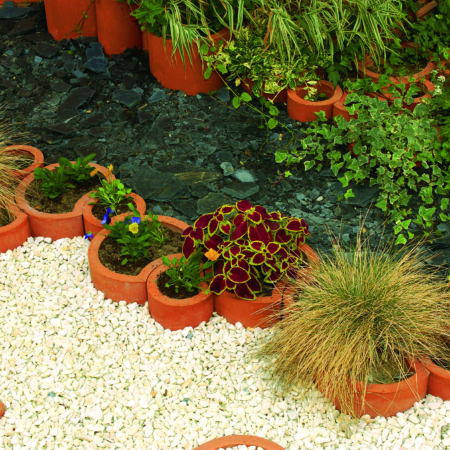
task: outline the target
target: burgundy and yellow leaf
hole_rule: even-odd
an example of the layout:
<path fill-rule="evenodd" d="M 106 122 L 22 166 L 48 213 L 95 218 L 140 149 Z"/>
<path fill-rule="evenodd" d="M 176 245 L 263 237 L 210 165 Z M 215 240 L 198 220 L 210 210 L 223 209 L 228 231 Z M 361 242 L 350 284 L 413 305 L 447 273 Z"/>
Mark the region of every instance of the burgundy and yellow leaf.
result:
<path fill-rule="evenodd" d="M 250 264 L 255 265 L 259 265 L 265 262 L 266 258 L 266 256 L 262 253 L 257 253 L 259 254 L 255 254 L 250 261 Z"/>
<path fill-rule="evenodd" d="M 281 245 L 278 243 L 270 242 L 267 247 L 267 251 L 272 255 L 273 255 L 278 252 L 281 248 Z"/>
<path fill-rule="evenodd" d="M 213 214 L 205 214 L 197 219 L 194 225 L 197 229 L 198 227 L 202 228 L 206 228 L 209 224 L 209 223 L 213 218 Z"/>
<path fill-rule="evenodd" d="M 283 244 L 289 243 L 292 239 L 292 236 L 287 233 L 284 229 L 281 229 L 277 231 L 275 237 L 275 242 L 277 242 Z"/>
<path fill-rule="evenodd" d="M 265 220 L 270 219 L 270 217 L 268 213 L 267 212 L 266 208 L 262 207 L 264 206 L 257 205 L 254 209 L 259 213 L 260 213 L 264 221 Z"/>
<path fill-rule="evenodd" d="M 210 222 L 208 226 L 208 231 L 210 235 L 214 235 L 217 230 L 219 226 L 219 221 L 215 218 L 213 218 Z"/>
<path fill-rule="evenodd" d="M 231 230 L 231 224 L 229 223 L 222 223 L 224 224 L 220 224 L 220 231 L 225 234 L 230 234 Z"/>
<path fill-rule="evenodd" d="M 235 210 L 235 207 L 231 205 L 225 205 L 220 208 L 220 212 L 225 215 L 228 214 L 229 214 Z"/>
<path fill-rule="evenodd" d="M 216 275 L 211 281 L 209 287 L 211 292 L 217 295 L 221 294 L 225 291 L 226 287 L 225 276 L 223 275 Z"/>
<path fill-rule="evenodd" d="M 270 241 L 270 236 L 265 227 L 263 224 L 257 224 L 259 225 L 249 227 L 249 231 L 248 235 L 251 242 L 255 241 L 259 241 L 264 243 L 266 246 Z"/>
<path fill-rule="evenodd" d="M 262 216 L 259 212 L 255 211 L 254 211 L 247 214 L 247 218 L 253 222 L 257 224 L 261 223 L 262 221 Z"/>
<path fill-rule="evenodd" d="M 202 228 L 193 228 L 189 235 L 192 239 L 196 240 L 200 240 L 202 243 L 204 240 L 204 232 Z"/>
<path fill-rule="evenodd" d="M 256 293 L 261 292 L 262 288 L 260 283 L 257 278 L 253 275 L 252 274 L 250 280 L 246 283 L 248 287 L 252 292 L 256 294 Z"/>
<path fill-rule="evenodd" d="M 233 220 L 233 224 L 237 227 L 245 221 L 245 216 L 243 214 L 239 214 L 235 216 Z"/>
<path fill-rule="evenodd" d="M 295 218 L 293 218 L 289 220 L 286 226 L 286 229 L 291 232 L 298 232 L 302 231 L 303 228 L 300 220 Z"/>
<path fill-rule="evenodd" d="M 194 253 L 195 249 L 195 242 L 190 236 L 186 236 L 183 245 L 182 251 L 185 258 L 188 258 Z"/>
<path fill-rule="evenodd" d="M 182 236 L 186 236 L 190 235 L 190 234 L 193 229 L 192 225 L 191 227 L 190 225 L 189 227 L 185 229 L 182 233 Z"/>
<path fill-rule="evenodd" d="M 236 206 L 239 211 L 244 212 L 248 211 L 252 209 L 252 204 L 247 200 L 242 200 L 238 202 L 237 202 Z"/>
<path fill-rule="evenodd" d="M 256 300 L 256 296 L 251 290 L 247 284 L 248 283 L 242 283 L 237 285 L 236 286 L 234 293 L 235 292 L 236 296 L 244 300 L 247 300 L 252 301 Z"/>
<path fill-rule="evenodd" d="M 250 276 L 248 272 L 243 269 L 239 267 L 232 267 L 227 273 L 227 278 L 236 283 L 243 283 L 247 282 L 250 278 Z"/>
<path fill-rule="evenodd" d="M 231 235 L 230 240 L 235 241 L 245 236 L 248 230 L 248 226 L 247 222 L 244 221 L 237 226 Z"/>

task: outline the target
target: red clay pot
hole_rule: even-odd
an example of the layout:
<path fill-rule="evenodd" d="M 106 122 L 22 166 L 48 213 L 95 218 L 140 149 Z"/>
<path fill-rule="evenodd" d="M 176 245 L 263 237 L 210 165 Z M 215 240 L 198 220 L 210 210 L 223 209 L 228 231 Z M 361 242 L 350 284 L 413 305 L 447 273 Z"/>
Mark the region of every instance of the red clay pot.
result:
<path fill-rule="evenodd" d="M 16 177 L 21 180 L 27 176 L 31 173 L 33 173 L 36 168 L 42 168 L 44 164 L 44 157 L 41 151 L 34 147 L 25 145 L 16 145 L 7 147 L 7 152 L 16 155 L 23 155 L 29 157 L 30 159 L 34 159 L 33 163 L 25 169 L 18 171 L 14 171 L 13 174 Z"/>
<path fill-rule="evenodd" d="M 96 2 L 91 4 L 91 0 L 45 0 L 45 10 L 47 21 L 48 30 L 54 39 L 58 41 L 65 39 L 78 39 L 80 36 L 93 37 L 97 36 L 97 23 Z M 83 14 L 87 12 L 88 17 L 82 26 Z M 78 24 L 78 28 L 82 28 L 82 33 L 80 34 L 74 31 Z"/>
<path fill-rule="evenodd" d="M 290 295 L 292 291 L 288 288 L 286 292 L 286 282 L 280 281 L 275 287 L 270 297 L 259 297 L 254 301 L 250 301 L 239 299 L 232 291 L 225 291 L 219 295 L 214 295 L 214 310 L 220 315 L 226 318 L 228 322 L 234 325 L 239 322 L 245 327 L 255 328 L 256 327 L 267 328 L 273 325 L 273 319 L 272 315 L 278 310 L 278 305 L 282 299 L 284 293 L 284 301 L 288 304 L 291 299 Z M 300 249 L 312 265 L 318 262 L 318 257 L 309 245 L 303 244 Z M 308 269 L 304 269 L 300 271 L 300 279 L 308 271 Z"/>
<path fill-rule="evenodd" d="M 103 226 L 100 220 L 94 217 L 92 213 L 93 204 L 97 203 L 98 199 L 91 198 L 91 200 L 86 203 L 83 209 L 83 213 L 84 227 L 87 232 L 91 232 L 95 234 L 100 232 L 103 230 Z M 136 208 L 143 217 L 146 211 L 146 205 L 145 201 L 141 197 L 134 193 L 130 193 L 127 197 L 131 197 L 135 202 Z M 91 238 L 88 239 L 92 240 Z"/>
<path fill-rule="evenodd" d="M 430 358 L 424 358 L 420 360 L 423 365 L 430 373 L 428 381 L 428 389 L 427 393 L 436 397 L 438 397 L 445 401 L 450 400 L 450 371 L 444 369 L 438 366 L 432 362 Z"/>
<path fill-rule="evenodd" d="M 14 204 L 9 207 L 10 212 L 15 216 L 15 220 L 11 224 L 1 227 L 0 228 L 0 253 L 4 253 L 9 250 L 13 250 L 23 244 L 31 235 L 30 224 L 29 226 L 28 216 L 23 212 Z"/>
<path fill-rule="evenodd" d="M 228 448 L 237 446 L 242 445 L 260 447 L 265 450 L 284 450 L 284 448 L 277 444 L 273 442 L 266 439 L 254 436 L 238 435 L 233 436 L 227 436 L 215 439 L 199 446 L 194 450 L 218 450 L 222 448 L 226 450 Z"/>
<path fill-rule="evenodd" d="M 366 384 L 361 382 L 355 383 L 356 392 L 353 397 L 355 413 L 357 417 L 368 415 L 372 418 L 379 416 L 390 417 L 395 415 L 399 412 L 404 412 L 413 406 L 415 402 L 422 400 L 427 394 L 429 371 L 418 361 L 414 361 L 409 365 L 416 373 L 406 380 L 397 383 L 387 384 L 372 384 L 366 391 L 364 399 L 362 397 L 362 393 Z M 334 404 L 339 411 L 341 407 L 338 401 L 334 399 Z"/>
<path fill-rule="evenodd" d="M 0 418 L 2 418 L 5 412 L 5 406 L 1 401 L 0 403 Z"/>
<path fill-rule="evenodd" d="M 328 98 L 328 100 L 315 102 L 304 100 L 307 92 L 303 87 L 297 87 L 296 90 L 288 89 L 287 94 L 287 107 L 289 116 L 295 120 L 302 122 L 306 122 L 315 121 L 317 118 L 316 112 L 325 111 L 326 118 L 331 119 L 333 112 L 333 105 L 341 99 L 343 95 L 342 89 L 339 87 L 334 88 L 334 86 L 328 81 L 322 80 L 318 82 L 318 87 Z"/>
<path fill-rule="evenodd" d="M 102 44 L 105 52 L 108 55 L 123 53 L 127 48 L 135 48 L 142 49 L 142 37 L 140 27 L 136 18 L 131 15 L 131 9 L 127 2 L 120 3 L 116 0 L 96 0 L 97 8 L 97 17 L 98 39 Z"/>
<path fill-rule="evenodd" d="M 287 89 L 285 88 L 277 95 L 273 94 L 269 94 L 264 92 L 260 92 L 266 100 L 271 100 L 275 99 L 273 103 L 286 103 L 287 101 Z M 251 79 L 246 78 L 242 84 L 242 86 L 246 91 L 249 95 L 253 96 L 252 88 L 253 88 L 254 83 Z"/>
<path fill-rule="evenodd" d="M 430 11 L 436 7 L 439 3 L 435 1 L 434 1 L 427 3 L 424 7 L 420 8 L 416 13 L 417 20 L 421 21 L 422 20 L 423 20 L 428 16 Z M 418 1 L 418 5 L 425 3 L 425 1 Z"/>
<path fill-rule="evenodd" d="M 148 42 L 147 33 L 144 29 L 144 31 L 141 31 L 142 41 L 142 49 L 147 52 L 148 52 Z"/>
<path fill-rule="evenodd" d="M 423 99 L 432 97 L 432 93 L 435 89 L 435 85 L 431 82 L 427 80 L 422 81 L 415 84 L 420 86 L 425 93 L 426 94 L 415 99 L 412 104 L 403 103 L 403 107 L 413 112 L 417 105 L 423 101 Z M 386 92 L 385 96 L 390 105 L 393 103 L 396 97 L 392 94 Z"/>
<path fill-rule="evenodd" d="M 360 76 L 371 78 L 376 84 L 378 81 L 380 76 L 381 75 L 372 71 L 367 67 L 371 67 L 374 64 L 370 57 L 366 56 L 364 63 L 357 59 L 357 69 Z M 423 79 L 429 80 L 431 75 L 431 71 L 437 66 L 435 64 L 429 61 L 424 69 L 417 73 L 412 75 L 415 80 L 420 81 Z M 405 83 L 406 90 L 410 84 L 409 78 L 401 77 L 389 77 L 392 84 L 398 84 Z M 402 48 L 410 48 L 415 46 L 415 44 L 410 42 L 401 43 Z"/>
<path fill-rule="evenodd" d="M 357 118 L 357 113 L 350 115 L 345 105 L 345 101 L 349 93 L 344 91 L 343 95 L 340 100 L 333 105 L 333 111 L 332 115 L 333 117 L 342 116 L 346 121 L 350 121 L 352 117 L 353 118 Z"/>
<path fill-rule="evenodd" d="M 99 260 L 98 253 L 100 246 L 103 241 L 109 234 L 109 230 L 103 230 L 102 234 L 97 234 L 92 241 L 89 247 L 88 256 L 91 278 L 95 288 L 101 291 L 105 294 L 105 298 L 115 301 L 125 301 L 128 303 L 137 303 L 143 306 L 148 299 L 147 290 L 147 280 L 154 267 L 150 262 L 137 276 L 125 275 L 116 273 L 106 268 Z M 158 218 L 162 225 L 174 231 L 181 233 L 189 226 L 186 223 L 170 217 L 160 215 Z M 112 223 L 122 220 L 130 214 L 122 214 L 112 218 Z"/>
<path fill-rule="evenodd" d="M 202 292 L 192 297 L 180 300 L 171 298 L 166 296 L 161 293 L 156 283 L 159 275 L 169 269 L 163 265 L 162 259 L 158 259 L 150 264 L 152 270 L 147 280 L 148 307 L 152 318 L 166 329 L 174 331 L 190 327 L 195 328 L 203 322 L 208 322 L 212 315 L 214 308 L 213 293 L 205 294 L 204 291 L 209 287 L 205 282 L 200 285 Z M 169 260 L 175 257 L 180 258 L 183 254 L 168 255 Z"/>
<path fill-rule="evenodd" d="M 76 204 L 72 212 L 59 214 L 43 213 L 29 206 L 25 199 L 25 193 L 27 188 L 35 178 L 32 172 L 20 183 L 16 191 L 15 199 L 18 206 L 22 210 L 28 215 L 30 224 L 31 232 L 33 237 L 49 237 L 55 240 L 63 238 L 73 238 L 77 236 L 83 236 L 85 232 L 83 220 L 83 208 L 85 204 L 91 198 L 88 193 L 80 199 Z M 106 177 L 107 173 L 107 169 L 99 165 L 93 163 L 89 163 L 90 167 L 97 168 Z M 50 171 L 54 169 L 60 165 L 58 163 L 47 166 Z"/>
<path fill-rule="evenodd" d="M 224 84 L 216 72 L 213 72 L 207 81 L 204 77 L 204 72 L 207 67 L 203 64 L 195 43 L 191 51 L 192 61 L 192 65 L 185 51 L 184 55 L 185 61 L 185 69 L 183 65 L 179 51 L 172 57 L 173 48 L 171 39 L 166 39 L 164 48 L 162 37 L 158 37 L 152 33 L 146 32 L 147 36 L 150 66 L 150 71 L 164 87 L 174 90 L 182 90 L 188 95 L 196 95 L 200 93 L 208 93 L 216 90 Z M 226 41 L 230 39 L 230 30 L 224 28 L 218 33 L 211 36 L 216 44 L 221 40 Z"/>

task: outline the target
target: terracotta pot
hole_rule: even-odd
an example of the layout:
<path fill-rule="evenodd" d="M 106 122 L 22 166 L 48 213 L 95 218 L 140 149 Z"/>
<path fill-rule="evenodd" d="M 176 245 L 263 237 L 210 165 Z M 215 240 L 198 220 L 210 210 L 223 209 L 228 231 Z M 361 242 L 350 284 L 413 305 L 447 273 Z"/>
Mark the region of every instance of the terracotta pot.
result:
<path fill-rule="evenodd" d="M 287 101 L 287 89 L 285 88 L 275 97 L 275 94 L 269 94 L 264 92 L 260 92 L 264 97 L 267 100 L 272 100 L 275 98 L 274 103 L 286 103 Z M 242 86 L 246 91 L 249 95 L 253 96 L 252 88 L 253 88 L 254 83 L 251 79 L 246 78 L 243 83 Z"/>
<path fill-rule="evenodd" d="M 88 193 L 80 199 L 76 204 L 72 212 L 59 214 L 43 213 L 29 206 L 25 199 L 25 193 L 27 188 L 35 178 L 33 173 L 22 180 L 16 191 L 15 199 L 18 206 L 22 210 L 28 215 L 30 224 L 31 232 L 33 237 L 48 237 L 57 240 L 63 238 L 73 238 L 77 236 L 83 236 L 85 232 L 82 213 L 85 203 L 91 199 Z M 93 163 L 88 164 L 94 168 L 98 168 L 101 173 L 106 177 L 108 169 Z M 53 170 L 60 165 L 57 163 L 45 167 L 50 170 Z"/>
<path fill-rule="evenodd" d="M 142 41 L 142 49 L 147 52 L 148 52 L 148 42 L 147 33 L 144 29 L 144 31 L 141 31 Z M 144 23 L 143 25 L 145 25 Z"/>
<path fill-rule="evenodd" d="M 103 229 L 103 225 L 101 224 L 101 220 L 97 219 L 92 213 L 92 209 L 94 205 L 88 203 L 97 203 L 98 199 L 91 198 L 91 200 L 86 203 L 83 209 L 83 213 L 84 227 L 87 232 L 91 232 L 95 234 L 101 232 Z M 131 197 L 135 202 L 136 208 L 143 217 L 146 212 L 146 203 L 141 197 L 136 194 L 132 193 L 126 197 Z"/>
<path fill-rule="evenodd" d="M 142 49 L 142 37 L 140 27 L 135 17 L 131 16 L 131 9 L 127 2 L 120 3 L 116 0 L 96 0 L 97 8 L 97 17 L 98 39 L 102 44 L 105 52 L 108 55 L 123 53 L 127 48 L 135 48 Z"/>
<path fill-rule="evenodd" d="M 233 436 L 227 436 L 215 439 L 199 446 L 194 450 L 218 450 L 222 448 L 225 449 L 230 448 L 241 445 L 260 447 L 265 450 L 284 450 L 284 448 L 277 444 L 273 442 L 266 439 L 254 436 L 237 435 Z"/>
<path fill-rule="evenodd" d="M 147 300 L 147 280 L 150 274 L 154 270 L 154 266 L 150 263 L 136 276 L 119 274 L 108 269 L 101 263 L 98 254 L 100 246 L 103 241 L 109 234 L 109 230 L 103 230 L 102 234 L 97 234 L 92 241 L 89 247 L 88 256 L 91 278 L 95 288 L 103 292 L 106 298 L 117 302 L 122 301 L 144 305 Z M 170 217 L 158 215 L 158 218 L 163 225 L 173 231 L 181 233 L 189 226 L 186 223 Z M 112 223 L 122 220 L 130 214 L 122 214 L 112 218 Z"/>
<path fill-rule="evenodd" d="M 208 322 L 212 315 L 214 308 L 213 293 L 205 294 L 204 291 L 209 287 L 205 282 L 200 285 L 202 290 L 199 294 L 189 298 L 179 300 L 168 297 L 161 293 L 156 283 L 159 275 L 168 270 L 168 267 L 163 265 L 162 259 L 158 259 L 150 264 L 152 270 L 147 280 L 148 307 L 152 318 L 166 329 L 174 331 L 190 327 L 195 328 L 203 322 Z M 180 258 L 183 254 L 168 255 L 169 260 L 175 257 Z"/>
<path fill-rule="evenodd" d="M 379 81 L 380 74 L 374 72 L 368 68 L 374 64 L 370 57 L 366 56 L 364 63 L 357 59 L 357 69 L 360 76 L 370 78 L 376 83 Z M 429 80 L 431 75 L 431 71 L 437 66 L 435 64 L 429 61 L 424 69 L 417 73 L 412 75 L 415 80 L 419 81 L 423 79 Z M 389 77 L 392 84 L 398 84 L 405 83 L 406 90 L 410 84 L 409 77 Z M 401 43 L 402 48 L 410 48 L 415 46 L 415 44 L 410 42 Z"/>
<path fill-rule="evenodd" d="M 245 327 L 256 328 L 254 327 L 268 328 L 274 324 L 272 315 L 279 310 L 279 305 L 282 299 L 288 304 L 291 302 L 291 289 L 287 286 L 285 281 L 281 281 L 275 287 L 271 296 L 263 297 L 259 297 L 254 301 L 250 301 L 239 299 L 232 291 L 226 291 L 219 295 L 214 295 L 214 310 L 220 315 L 226 318 L 229 323 L 234 324 L 239 322 Z M 300 249 L 312 265 L 318 263 L 318 257 L 309 245 L 303 244 Z M 302 269 L 299 274 L 299 279 L 306 279 L 308 269 Z"/>
<path fill-rule="evenodd" d="M 328 81 L 320 80 L 316 86 L 328 97 L 328 100 L 315 102 L 304 100 L 307 92 L 303 87 L 297 87 L 296 90 L 288 89 L 287 96 L 287 107 L 289 116 L 295 120 L 302 122 L 306 122 L 315 121 L 317 118 L 316 112 L 325 111 L 325 115 L 327 119 L 331 119 L 333 112 L 333 105 L 341 99 L 343 95 L 342 89 L 339 87 L 334 88 L 334 86 Z"/>
<path fill-rule="evenodd" d="M 439 2 L 433 1 L 428 3 L 424 6 L 425 7 L 420 8 L 416 13 L 417 20 L 423 20 L 429 15 L 428 13 L 437 6 L 438 6 Z M 422 4 L 426 2 L 423 1 L 419 1 L 418 4 Z"/>
<path fill-rule="evenodd" d="M 344 91 L 343 95 L 340 100 L 333 105 L 333 111 L 332 115 L 333 117 L 342 116 L 346 121 L 350 121 L 352 117 L 353 118 L 357 118 L 357 113 L 350 115 L 345 105 L 345 101 L 349 93 Z"/>
<path fill-rule="evenodd" d="M 450 400 L 450 371 L 442 368 L 433 363 L 430 358 L 424 358 L 420 360 L 423 365 L 430 373 L 428 381 L 428 394 L 438 397 L 445 401 Z"/>
<path fill-rule="evenodd" d="M 28 216 L 23 212 L 14 204 L 9 207 L 10 212 L 15 216 L 15 220 L 11 224 L 1 227 L 0 228 L 0 253 L 4 253 L 9 250 L 13 250 L 23 244 L 31 235 L 30 224 L 29 226 Z"/>
<path fill-rule="evenodd" d="M 427 80 L 423 80 L 425 81 L 416 83 L 425 93 L 424 95 L 415 99 L 412 104 L 403 103 L 403 107 L 413 112 L 417 105 L 423 101 L 423 99 L 432 97 L 432 93 L 435 89 L 435 85 L 431 82 Z M 396 97 L 392 94 L 386 92 L 385 96 L 390 105 L 393 103 Z"/>
<path fill-rule="evenodd" d="M 19 171 L 14 171 L 13 174 L 16 177 L 21 180 L 27 176 L 31 173 L 33 173 L 36 168 L 42 168 L 44 164 L 44 157 L 41 151 L 34 147 L 25 145 L 16 145 L 12 146 L 7 146 L 7 152 L 16 155 L 22 155 L 34 160 L 32 164 L 26 168 Z"/>
<path fill-rule="evenodd" d="M 203 64 L 195 43 L 191 51 L 192 61 L 192 65 L 185 51 L 184 55 L 185 59 L 185 69 L 183 65 L 179 51 L 172 57 L 173 48 L 171 39 L 166 39 L 164 48 L 162 37 L 158 37 L 152 33 L 147 32 L 150 67 L 150 71 L 164 87 L 174 90 L 182 90 L 188 95 L 196 95 L 200 93 L 208 93 L 216 90 L 224 84 L 217 73 L 213 71 L 208 81 L 204 77 L 204 72 L 207 66 Z M 230 39 L 230 31 L 224 28 L 218 33 L 211 36 L 216 44 L 221 40 L 226 41 Z"/>
<path fill-rule="evenodd" d="M 0 418 L 2 418 L 5 412 L 5 406 L 1 401 L 0 403 Z"/>
<path fill-rule="evenodd" d="M 416 372 L 411 377 L 401 382 L 389 384 L 372 384 L 366 391 L 363 400 L 362 393 L 365 387 L 365 383 L 359 382 L 355 386 L 356 391 L 353 397 L 353 407 L 357 418 L 367 414 L 372 418 L 379 416 L 390 417 L 395 415 L 399 412 L 404 412 L 413 406 L 415 402 L 422 400 L 427 395 L 427 391 L 429 372 L 419 361 L 413 361 L 409 366 Z M 339 403 L 335 398 L 334 403 L 337 409 L 342 409 Z"/>
<path fill-rule="evenodd" d="M 55 40 L 60 41 L 64 39 L 75 39 L 81 36 L 92 37 L 97 36 L 97 23 L 96 2 L 91 4 L 91 0 L 45 0 L 45 10 L 47 21 L 47 26 L 49 32 Z M 87 18 L 82 25 L 83 17 L 83 11 L 85 14 L 87 10 Z M 73 30 L 82 28 L 82 33 L 80 34 Z"/>

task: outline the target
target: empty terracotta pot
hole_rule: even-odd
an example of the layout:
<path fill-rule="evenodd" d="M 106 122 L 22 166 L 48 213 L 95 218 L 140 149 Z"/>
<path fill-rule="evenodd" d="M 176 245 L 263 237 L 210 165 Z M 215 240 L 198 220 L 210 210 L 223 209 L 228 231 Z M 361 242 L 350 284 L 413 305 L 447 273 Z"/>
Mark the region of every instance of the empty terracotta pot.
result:
<path fill-rule="evenodd" d="M 265 450 L 284 450 L 284 448 L 277 444 L 273 442 L 266 439 L 255 436 L 235 435 L 233 436 L 227 436 L 212 440 L 199 446 L 194 450 L 218 450 L 222 448 L 225 449 L 235 447 L 241 445 L 251 446 L 260 447 Z"/>
<path fill-rule="evenodd" d="M 14 176 L 19 179 L 23 179 L 31 173 L 33 173 L 36 168 L 42 168 L 44 164 L 44 157 L 41 151 L 34 147 L 25 145 L 16 145 L 12 146 L 7 146 L 7 152 L 16 155 L 22 155 L 28 158 L 33 161 L 29 166 L 19 171 L 13 171 Z"/>
<path fill-rule="evenodd" d="M 302 122 L 306 122 L 315 121 L 317 118 L 316 112 L 324 111 L 327 119 L 332 117 L 334 104 L 342 98 L 343 94 L 342 90 L 339 86 L 335 88 L 330 82 L 321 79 L 316 86 L 320 91 L 328 97 L 328 100 L 313 102 L 303 99 L 308 94 L 304 87 L 297 87 L 297 90 L 288 89 L 287 96 L 287 107 L 289 116 L 295 120 Z"/>
<path fill-rule="evenodd" d="M 163 86 L 169 89 L 183 91 L 188 95 L 196 95 L 200 93 L 208 93 L 216 90 L 223 85 L 222 81 L 217 73 L 213 71 L 208 80 L 204 79 L 204 73 L 206 66 L 202 61 L 196 43 L 191 50 L 192 61 L 192 65 L 186 52 L 184 53 L 185 63 L 184 68 L 179 51 L 172 58 L 173 47 L 171 39 L 166 39 L 164 48 L 162 37 L 158 37 L 152 33 L 146 32 L 148 45 L 150 68 L 151 72 Z M 211 36 L 215 44 L 222 40 L 226 41 L 230 39 L 230 34 L 229 30 L 225 28 L 218 33 Z"/>
<path fill-rule="evenodd" d="M 15 218 L 13 222 L 0 228 L 0 253 L 4 253 L 9 250 L 13 250 L 23 244 L 31 235 L 30 224 L 29 226 L 28 216 L 23 212 L 14 204 L 9 207 L 10 211 Z"/>
<path fill-rule="evenodd" d="M 93 2 L 90 0 L 45 0 L 45 10 L 48 30 L 54 39 L 58 41 L 65 39 L 75 39 L 81 36 L 89 37 L 93 37 L 97 36 L 97 22 L 96 5 L 98 2 Z M 88 17 L 84 20 L 84 12 Z M 79 34 L 75 29 L 83 31 Z"/>

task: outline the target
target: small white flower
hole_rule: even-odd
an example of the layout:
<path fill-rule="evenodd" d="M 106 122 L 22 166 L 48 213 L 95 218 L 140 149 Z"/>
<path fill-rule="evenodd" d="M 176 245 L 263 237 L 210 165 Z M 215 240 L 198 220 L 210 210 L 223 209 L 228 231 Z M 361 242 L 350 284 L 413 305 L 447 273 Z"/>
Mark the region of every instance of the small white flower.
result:
<path fill-rule="evenodd" d="M 437 77 L 438 81 L 443 82 L 445 82 L 446 79 L 445 76 L 442 75 Z"/>
<path fill-rule="evenodd" d="M 442 93 L 442 91 L 440 87 L 436 87 L 433 93 L 433 96 L 441 95 Z"/>

